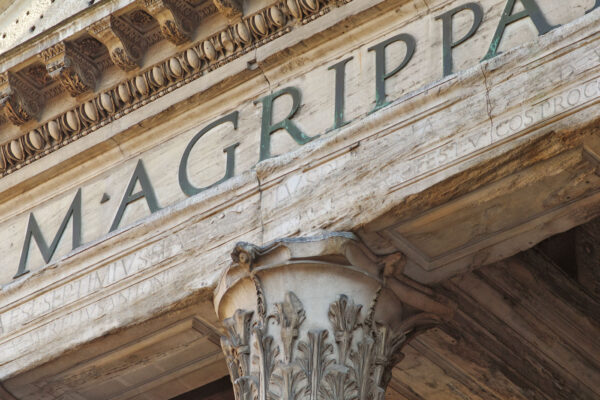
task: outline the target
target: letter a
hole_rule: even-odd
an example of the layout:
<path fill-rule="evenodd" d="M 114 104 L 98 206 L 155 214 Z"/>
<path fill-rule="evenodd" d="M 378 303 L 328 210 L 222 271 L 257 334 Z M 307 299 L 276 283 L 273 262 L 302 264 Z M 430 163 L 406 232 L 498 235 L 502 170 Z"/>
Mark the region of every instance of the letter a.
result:
<path fill-rule="evenodd" d="M 561 25 L 552 26 L 547 22 L 535 0 L 521 0 L 525 10 L 512 14 L 517 0 L 508 0 L 496 31 L 493 38 L 489 49 L 482 61 L 490 59 L 494 57 L 498 54 L 498 49 L 505 30 L 508 25 L 527 17 L 531 18 L 538 31 L 539 35 L 543 35 L 560 26 Z"/>
<path fill-rule="evenodd" d="M 117 229 L 120 223 L 127 206 L 133 202 L 141 198 L 145 198 L 151 213 L 158 211 L 160 209 L 153 189 L 141 159 L 140 159 L 137 164 L 136 168 L 127 188 L 109 232 L 111 232 Z M 135 187 L 137 182 L 139 182 L 141 187 L 140 191 L 133 193 Z"/>

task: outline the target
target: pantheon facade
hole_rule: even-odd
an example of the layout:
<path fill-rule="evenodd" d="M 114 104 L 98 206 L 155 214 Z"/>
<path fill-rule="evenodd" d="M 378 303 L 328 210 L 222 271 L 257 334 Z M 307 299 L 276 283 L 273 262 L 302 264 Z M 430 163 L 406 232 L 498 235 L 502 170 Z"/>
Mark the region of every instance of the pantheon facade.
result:
<path fill-rule="evenodd" d="M 0 399 L 5 400 L 498 400 L 508 399 L 595 400 L 600 394 L 600 0 L 0 0 Z"/>

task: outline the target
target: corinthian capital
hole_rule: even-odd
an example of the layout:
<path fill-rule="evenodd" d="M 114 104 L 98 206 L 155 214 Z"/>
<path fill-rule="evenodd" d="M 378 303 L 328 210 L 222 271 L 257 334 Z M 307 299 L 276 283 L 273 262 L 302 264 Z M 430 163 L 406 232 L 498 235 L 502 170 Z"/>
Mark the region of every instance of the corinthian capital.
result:
<path fill-rule="evenodd" d="M 0 106 L 5 112 L 7 118 L 15 125 L 22 125 L 38 116 L 43 106 L 43 95 L 35 90 L 32 86 L 17 76 L 7 71 L 0 75 Z"/>
<path fill-rule="evenodd" d="M 382 260 L 371 254 L 351 233 L 332 233 L 319 237 L 279 240 L 262 247 L 239 243 L 232 254 L 233 262 L 223 275 L 215 293 L 215 309 L 226 330 L 222 343 L 237 400 L 264 399 L 335 399 L 382 400 L 393 368 L 402 357 L 401 349 L 410 337 L 452 317 L 454 307 L 429 289 L 398 274 L 403 258 L 396 255 Z"/>
<path fill-rule="evenodd" d="M 89 60 L 73 46 L 65 42 L 61 42 L 41 52 L 40 55 L 50 76 L 54 79 L 58 80 L 65 89 L 74 97 L 88 91 L 93 91 L 100 74 L 99 69 Z"/>
<path fill-rule="evenodd" d="M 106 46 L 109 52 L 111 58 L 115 65 L 126 71 L 132 70 L 138 67 L 138 62 L 142 57 L 146 49 L 147 45 L 146 41 L 140 33 L 132 26 L 121 18 L 110 15 L 91 25 L 88 29 L 88 33 Z"/>
<path fill-rule="evenodd" d="M 199 23 L 200 17 L 197 11 L 189 4 L 184 0 L 139 0 L 139 4 L 158 21 L 163 34 L 167 39 L 175 44 L 179 44 L 191 40 L 192 35 Z"/>

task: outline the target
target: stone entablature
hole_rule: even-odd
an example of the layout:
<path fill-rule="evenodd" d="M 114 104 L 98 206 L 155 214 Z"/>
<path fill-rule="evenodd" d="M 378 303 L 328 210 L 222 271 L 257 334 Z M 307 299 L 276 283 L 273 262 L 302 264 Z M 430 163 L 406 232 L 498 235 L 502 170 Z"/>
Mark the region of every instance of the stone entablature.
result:
<path fill-rule="evenodd" d="M 418 72 L 427 58 L 417 52 L 405 52 L 404 58 L 415 57 L 397 76 L 383 77 L 377 51 L 391 60 L 393 46 L 403 42 L 407 36 L 400 32 L 421 26 L 431 15 L 425 16 L 383 36 L 366 28 L 364 41 L 342 47 L 330 46 L 331 61 L 325 58 L 317 61 L 318 69 L 301 70 L 291 77 L 285 74 L 269 85 L 270 96 L 261 85 L 255 85 L 235 102 L 226 103 L 236 111 L 222 114 L 222 106 L 215 105 L 213 117 L 207 119 L 194 113 L 194 103 L 176 132 L 167 133 L 169 120 L 165 121 L 159 142 L 145 140 L 146 148 L 139 159 L 127 159 L 127 164 L 113 169 L 109 176 L 118 178 L 123 188 L 138 181 L 141 171 L 148 175 L 149 188 L 156 179 L 156 165 L 160 165 L 162 179 L 154 191 L 158 200 L 147 201 L 148 209 L 140 208 L 122 222 L 123 213 L 134 195 L 132 189 L 125 194 L 99 190 L 107 176 L 96 176 L 80 183 L 84 193 L 83 209 L 72 222 L 83 233 L 72 242 L 71 250 L 95 240 L 146 215 L 173 204 L 245 171 L 274 154 L 282 154 L 344 125 L 351 129 L 364 118 L 374 118 L 374 112 L 396 97 L 399 105 L 405 101 L 400 95 L 408 89 L 403 84 L 403 72 L 419 78 L 414 86 L 425 84 L 436 77 L 435 69 L 421 76 Z M 253 63 L 249 50 L 270 44 L 273 49 L 280 45 L 272 40 L 290 31 L 291 27 L 275 24 L 281 3 L 254 14 L 167 60 L 148 69 L 33 131 L 20 141 L 11 141 L 4 150 L 13 163 L 27 163 L 106 126 L 125 116 L 143 115 L 143 107 L 202 78 L 209 85 L 218 69 L 236 61 L 238 68 L 245 62 Z M 446 132 L 452 120 L 458 125 L 454 134 L 461 136 L 444 146 L 400 162 L 399 170 L 390 181 L 390 192 L 401 190 L 413 180 L 438 168 L 445 168 L 459 159 L 496 146 L 508 138 L 519 137 L 521 131 L 594 103 L 599 95 L 597 79 L 592 78 L 574 87 L 564 81 L 566 70 L 571 78 L 594 65 L 594 51 L 582 50 L 581 63 L 563 65 L 547 77 L 568 87 L 553 92 L 547 99 L 524 110 L 507 110 L 489 129 L 488 84 L 486 75 L 467 74 L 462 82 L 472 90 L 470 96 L 457 95 L 467 103 L 470 113 L 469 125 L 445 103 L 435 104 L 438 99 L 427 89 L 416 89 L 411 96 L 422 95 L 434 103 L 428 113 L 440 112 L 437 120 L 418 117 L 408 129 L 408 136 L 424 145 L 430 140 L 435 143 L 435 132 Z M 65 230 L 77 197 L 74 192 L 64 191 L 58 197 L 40 207 L 23 208 L 17 217 L 7 202 L 2 227 L 7 239 L 0 242 L 0 248 L 10 261 L 0 275 L 2 284 L 36 269 L 68 251 L 69 245 L 58 246 L 60 239 L 69 235 Z M 55 48 L 45 56 L 49 66 L 64 65 L 68 46 Z M 288 142 L 271 143 L 271 134 L 283 127 L 288 133 Z M 375 81 L 384 79 L 383 97 L 374 102 L 365 93 L 381 94 Z M 220 129 L 230 129 L 223 143 L 209 138 Z M 251 33 L 247 48 L 242 43 L 243 26 Z M 273 199 L 278 203 L 284 203 L 288 196 L 283 189 Z M 277 74 L 278 63 L 260 72 L 266 74 Z M 257 21 L 263 21 L 267 30 L 260 39 Z M 41 232 L 59 232 L 52 236 L 36 232 L 33 221 L 42 226 Z M 227 162 L 213 158 L 225 150 Z M 288 100 L 294 104 L 275 110 Z M 452 96 L 454 89 L 449 81 L 448 96 Z M 346 96 L 339 96 L 340 89 L 348 89 Z M 357 69 L 357 60 L 363 59 L 363 66 Z M 43 237 L 49 244 L 46 249 L 42 245 Z M 442 80 L 436 85 L 444 86 L 448 81 Z M 336 112 L 341 102 L 343 113 Z M 150 194 L 144 186 L 141 194 Z M 304 32 L 310 30 L 310 24 L 306 24 Z M 50 208 L 53 214 L 48 223 Z M 330 81 L 330 87 L 321 84 Z"/>
<path fill-rule="evenodd" d="M 39 158 L 135 109 L 157 99 L 166 93 L 189 82 L 290 31 L 295 19 L 304 24 L 329 11 L 335 4 L 320 0 L 313 3 L 277 2 L 246 17 L 232 13 L 232 7 L 218 3 L 219 8 L 230 18 L 234 15 L 240 17 L 229 26 L 198 42 L 193 46 L 125 81 L 31 131 L 0 146 L 0 174 L 5 175 Z M 75 45 L 65 41 L 41 52 L 39 56 L 46 65 L 50 78 L 58 80 L 73 97 L 94 90 L 102 68 L 96 66 Z M 147 38 L 125 19 L 110 15 L 90 25 L 87 32 L 105 46 L 114 64 L 125 71 L 139 70 L 139 60 L 143 57 L 148 45 Z M 164 37 L 179 44 L 186 43 L 201 17 L 198 11 L 183 0 L 178 3 L 167 2 L 161 5 L 151 1 L 143 2 L 143 8 L 159 19 Z M 15 119 L 13 107 L 5 113 L 11 122 L 20 125 L 31 120 L 33 116 L 27 113 Z M 27 104 L 19 97 L 14 100 L 20 110 L 27 110 Z M 43 94 L 38 91 L 34 97 L 43 98 Z M 62 57 L 63 61 L 54 61 L 58 57 Z"/>
<path fill-rule="evenodd" d="M 224 256 L 238 239 L 262 243 L 278 238 L 327 230 L 356 230 L 417 194 L 450 177 L 549 137 L 549 130 L 565 134 L 548 142 L 549 149 L 531 155 L 531 162 L 556 158 L 543 172 L 559 175 L 566 167 L 578 175 L 569 181 L 569 203 L 584 198 L 591 210 L 597 197 L 598 140 L 583 144 L 596 133 L 571 131 L 595 121 L 598 111 L 597 15 L 592 14 L 482 65 L 477 55 L 459 62 L 460 67 L 475 65 L 463 73 L 442 79 L 441 46 L 425 54 L 416 49 L 414 59 L 402 73 L 388 79 L 386 91 L 392 104 L 375 112 L 375 56 L 369 49 L 406 31 L 417 37 L 434 19 L 423 7 L 415 20 L 411 4 L 395 14 L 393 3 L 355 0 L 311 23 L 293 26 L 292 35 L 269 41 L 236 59 L 204 65 L 203 75 L 188 81 L 187 49 L 157 65 L 166 85 L 160 89 L 154 83 L 154 66 L 136 73 L 109 91 L 110 104 L 122 107 L 92 134 L 1 180 L 2 253 L 10 255 L 12 265 L 2 291 L 0 350 L 4 378 L 121 326 L 138 322 L 156 312 L 156 299 L 171 303 L 197 293 L 208 294 L 225 264 Z M 13 282 L 29 214 L 34 214 L 47 238 L 52 239 L 71 204 L 76 203 L 79 187 L 83 198 L 83 246 L 72 250 L 70 226 L 64 229 L 64 241 L 50 262 Z M 229 123 L 206 147 L 190 159 L 198 161 L 195 178 L 212 183 L 223 177 L 226 153 L 218 160 L 214 156 L 240 139 L 240 167 L 232 179 L 189 198 L 178 188 L 177 166 L 187 145 L 204 128 L 235 111 L 241 112 L 237 132 Z M 284 131 L 279 137 L 288 138 L 273 154 L 285 155 L 268 160 L 260 157 L 261 117 L 265 98 L 291 86 L 300 89 L 305 99 L 292 121 L 316 139 L 300 147 Z M 143 200 L 127 209 L 131 213 L 118 230 L 107 234 L 121 201 L 135 197 L 135 190 L 126 190 L 142 159 L 163 210 L 156 211 Z M 346 125 L 334 131 L 336 67 L 351 56 L 355 58 L 346 64 Z M 75 127 L 83 133 L 99 104 L 98 97 L 59 117 L 60 129 Z M 405 274 L 434 282 L 471 267 L 463 262 L 447 272 L 441 262 L 433 272 L 409 264 Z M 498 21 L 495 14 L 483 32 L 484 53 Z M 275 113 L 273 122 L 285 117 L 294 106 L 287 102 Z M 504 257 L 515 249 L 503 248 L 485 258 Z M 293 53 L 294 64 L 269 56 Z M 63 131 L 64 143 L 73 142 L 77 134 Z M 82 332 L 79 337 L 60 335 L 67 330 Z M 585 217 L 580 209 L 567 225 Z M 137 86 L 154 91 L 143 98 Z M 455 190 L 463 194 L 470 189 L 460 183 Z M 350 30 L 338 21 L 355 21 Z M 510 37 L 509 44 L 522 43 L 522 38 Z M 538 37 L 535 29 L 519 31 Z M 12 188 L 28 196 L 12 196 Z M 175 78 L 178 64 L 184 77 Z M 591 2 L 576 10 L 581 15 Z M 98 108 L 97 118 L 108 116 Z M 410 228 L 398 232 L 407 238 Z M 130 99 L 127 108 L 120 95 Z M 400 24 L 397 15 L 408 16 Z M 224 80 L 223 87 L 212 89 Z"/>
<path fill-rule="evenodd" d="M 271 96 L 265 96 L 261 87 L 235 105 L 236 113 L 222 115 L 218 105 L 214 119 L 187 119 L 184 131 L 173 132 L 172 140 L 158 142 L 150 146 L 140 159 L 130 158 L 127 164 L 113 169 L 110 175 L 119 178 L 124 189 L 128 182 L 135 184 L 139 163 L 143 160 L 145 166 L 141 167 L 149 176 L 148 182 L 155 182 L 157 174 L 154 165 L 161 164 L 162 179 L 155 191 L 159 200 L 122 221 L 115 216 L 129 207 L 125 200 L 134 193 L 98 192 L 98 183 L 108 178 L 99 176 L 81 183 L 88 200 L 84 200 L 82 216 L 77 225 L 83 220 L 83 240 L 73 240 L 71 249 L 98 239 L 111 232 L 163 207 L 168 207 L 197 192 L 252 168 L 254 164 L 269 157 L 271 152 L 263 133 L 273 133 L 271 127 L 258 134 L 273 105 L 292 99 L 299 102 L 287 120 L 303 129 L 302 135 L 293 136 L 290 130 L 289 138 L 294 143 L 279 147 L 273 153 L 281 154 L 320 135 L 326 136 L 334 121 L 331 117 L 337 103 L 337 96 L 332 95 L 334 87 L 316 90 L 320 82 L 328 80 L 333 83 L 340 74 L 328 64 L 300 75 L 303 82 L 294 86 L 283 80 Z M 470 102 L 480 96 L 474 83 L 471 88 L 477 93 L 468 101 L 473 125 L 467 128 L 459 115 L 441 106 L 438 121 L 420 119 L 408 130 L 414 134 L 425 133 L 425 137 L 414 137 L 424 145 L 430 136 L 435 144 L 434 131 L 442 131 L 454 117 L 462 130 L 456 134 L 465 135 L 448 145 L 408 161 L 399 160 L 401 166 L 393 179 L 390 192 L 401 190 L 417 177 L 428 174 L 431 169 L 446 167 L 459 159 L 493 147 L 507 138 L 519 136 L 521 131 L 571 113 L 575 110 L 594 104 L 598 95 L 598 81 L 592 78 L 574 86 L 565 82 L 564 90 L 559 87 L 543 102 L 498 117 L 491 131 L 487 131 L 487 109 L 485 100 Z M 9 214 L 14 211 L 8 203 L 5 208 L 6 218 L 2 223 L 5 238 L 0 246 L 11 266 L 2 271 L 3 283 L 8 283 L 11 276 L 19 277 L 68 252 L 70 243 L 59 249 L 53 242 L 70 236 L 60 223 L 69 220 L 67 211 L 76 199 L 75 192 L 63 191 L 60 197 L 34 209 L 25 207 L 19 216 Z M 174 58 L 133 78 L 125 85 L 120 84 L 109 96 L 105 92 L 94 102 L 87 102 L 48 125 L 68 143 L 72 142 L 76 132 L 89 132 L 94 128 L 93 121 L 111 114 L 93 107 L 125 107 L 125 99 L 134 105 L 122 112 L 116 112 L 113 121 L 150 102 L 154 98 L 171 92 L 186 81 L 176 80 L 190 73 L 190 54 L 188 50 Z M 353 59 L 365 58 L 365 70 L 356 77 L 352 75 L 353 62 L 344 63 L 348 68 L 347 75 L 351 83 L 345 85 L 359 90 L 348 94 L 353 106 L 346 116 L 349 120 L 358 120 L 372 113 L 370 101 L 360 94 L 374 90 L 371 77 L 376 75 L 377 61 L 367 59 L 373 47 L 386 42 L 377 36 L 350 52 Z M 556 70 L 553 83 L 564 78 L 566 69 L 572 77 L 594 66 L 594 51 L 576 50 L 582 54 L 580 64 L 570 64 Z M 196 144 L 193 138 L 200 126 L 205 134 L 217 127 L 226 128 L 231 124 L 234 131 L 227 133 L 227 142 L 210 141 L 209 135 Z M 201 171 L 207 160 L 227 149 L 227 159 L 236 160 L 237 170 L 220 172 L 227 163 L 216 160 Z M 181 182 L 181 171 L 187 166 L 194 172 L 189 178 L 196 189 L 189 191 Z M 41 232 L 59 232 L 55 235 L 44 233 L 49 247 L 44 251 L 40 234 L 34 234 L 33 223 L 26 218 L 41 225 Z M 185 151 L 195 149 L 203 156 L 192 156 L 189 166 L 183 160 Z M 276 203 L 284 202 L 288 197 L 283 189 L 275 198 Z M 395 85 L 386 90 L 391 98 L 398 96 Z M 41 143 L 40 137 L 29 137 L 29 146 Z M 157 90 L 157 81 L 171 86 L 161 92 Z M 469 76 L 464 82 L 478 82 L 479 76 Z M 211 64 L 204 63 L 206 75 L 210 74 Z M 301 104 L 310 114 L 297 112 Z M 104 219 L 94 224 L 103 213 L 107 213 Z M 473 118 L 477 109 L 482 119 Z M 170 160 L 165 160 L 161 154 L 169 154 Z M 174 171 L 162 165 L 175 165 Z M 300 94 L 309 99 L 300 102 Z M 397 37 L 395 30 L 387 35 Z M 16 152 L 22 154 L 21 149 L 15 145 Z M 419 68 L 417 63 L 406 68 Z M 238 128 L 238 120 L 246 120 Z M 443 265 L 442 261 L 436 261 L 435 266 Z M 333 59 L 330 64 L 341 65 Z M 125 206 L 116 208 L 120 201 Z M 235 141 L 242 144 L 238 150 Z M 363 103 L 355 101 L 359 96 Z M 147 97 L 142 101 L 144 91 Z M 31 260 L 27 262 L 29 252 Z"/>

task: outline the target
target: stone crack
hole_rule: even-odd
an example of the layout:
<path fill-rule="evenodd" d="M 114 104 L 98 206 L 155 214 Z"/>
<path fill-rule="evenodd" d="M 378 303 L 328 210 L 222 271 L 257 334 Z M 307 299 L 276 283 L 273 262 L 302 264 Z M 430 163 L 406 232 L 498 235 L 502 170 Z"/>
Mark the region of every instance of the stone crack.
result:
<path fill-rule="evenodd" d="M 484 64 L 480 64 L 480 68 L 484 79 L 484 83 L 486 91 L 485 96 L 486 94 L 486 106 L 487 112 L 490 122 L 490 127 L 492 133 L 493 127 L 493 118 L 491 113 L 492 109 L 491 101 L 490 96 L 490 89 L 488 85 L 487 74 L 486 76 L 485 69 L 483 65 Z"/>

